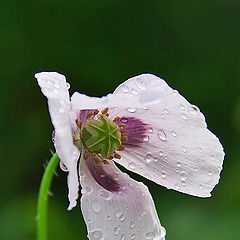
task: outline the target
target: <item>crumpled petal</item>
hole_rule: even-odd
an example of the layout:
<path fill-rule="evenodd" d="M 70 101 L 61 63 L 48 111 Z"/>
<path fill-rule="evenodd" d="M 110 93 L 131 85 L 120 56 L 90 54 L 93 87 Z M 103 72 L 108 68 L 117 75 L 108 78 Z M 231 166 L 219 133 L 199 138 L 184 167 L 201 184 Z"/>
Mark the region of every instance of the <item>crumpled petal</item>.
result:
<path fill-rule="evenodd" d="M 53 124 L 55 129 L 54 144 L 58 155 L 64 165 L 65 165 L 69 172 L 68 175 L 68 183 L 69 193 L 68 197 L 70 202 L 68 210 L 71 210 L 76 204 L 76 200 L 78 197 L 78 186 L 79 188 L 77 169 L 77 163 L 79 156 L 79 151 L 73 143 L 70 116 L 70 102 L 68 90 L 68 86 L 66 80 L 64 76 L 55 72 L 43 72 L 35 74 L 35 75 L 42 92 L 47 97 L 48 101 L 49 110 L 51 118 Z"/>
<path fill-rule="evenodd" d="M 207 127 L 204 116 L 198 108 L 192 105 L 183 97 L 179 93 L 168 86 L 165 81 L 151 74 L 142 74 L 128 80 L 119 86 L 114 92 L 114 96 L 125 94 L 124 99 L 130 102 L 137 100 L 144 107 L 138 108 L 123 108 L 116 110 L 113 108 L 109 110 L 110 116 L 119 116 L 127 119 L 132 117 L 141 120 L 145 125 L 146 131 L 141 143 L 137 146 L 125 145 L 125 149 L 121 154 L 122 158 L 116 161 L 128 169 L 141 175 L 163 186 L 185 193 L 201 197 L 209 197 L 212 190 L 219 180 L 223 162 L 224 154 L 222 146 L 217 137 L 207 129 Z"/>
<path fill-rule="evenodd" d="M 109 165 L 97 166 L 93 163 L 93 159 L 89 158 L 87 161 L 81 159 L 80 172 L 80 181 L 82 188 L 81 209 L 87 226 L 88 234 L 88 238 L 91 240 L 100 239 L 108 240 L 131 239 L 150 239 L 163 240 L 165 236 L 165 229 L 160 224 L 152 198 L 146 186 L 142 183 L 132 180 L 127 174 L 123 173 L 117 168 L 112 161 Z M 106 178 L 106 180 L 102 180 L 96 181 L 97 176 L 99 178 Z M 105 185 L 108 181 L 109 186 Z M 92 162 L 94 165 L 89 166 Z"/>

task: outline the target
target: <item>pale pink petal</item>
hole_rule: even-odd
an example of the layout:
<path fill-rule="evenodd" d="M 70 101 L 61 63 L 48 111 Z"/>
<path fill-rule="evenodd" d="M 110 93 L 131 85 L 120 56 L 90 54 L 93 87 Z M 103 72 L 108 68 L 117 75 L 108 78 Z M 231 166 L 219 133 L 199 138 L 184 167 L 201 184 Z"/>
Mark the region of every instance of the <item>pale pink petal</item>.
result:
<path fill-rule="evenodd" d="M 124 143 L 126 148 L 121 154 L 122 158 L 116 161 L 130 170 L 144 176 L 153 181 L 168 188 L 174 189 L 178 191 L 201 197 L 208 197 L 214 186 L 218 183 L 223 162 L 224 154 L 222 146 L 217 137 L 207 129 L 207 127 L 204 116 L 197 107 L 193 106 L 183 97 L 179 93 L 168 86 L 165 81 L 151 74 L 143 74 L 128 80 L 119 86 L 114 93 L 116 96 L 124 94 L 124 99 L 130 102 L 138 102 L 142 104 L 142 107 L 132 108 L 124 108 L 116 110 L 112 107 L 109 112 L 111 117 L 119 116 L 123 119 L 127 126 L 126 135 L 129 135 L 129 140 Z M 142 126 L 141 130 L 139 126 Z M 133 127 L 138 126 L 138 128 Z"/>
<path fill-rule="evenodd" d="M 69 195 L 68 195 L 70 203 L 68 209 L 72 209 L 76 204 L 76 200 L 78 197 L 78 184 L 77 163 L 79 156 L 79 151 L 73 143 L 72 131 L 70 117 L 70 103 L 68 89 L 69 87 L 64 76 L 55 72 L 43 72 L 35 74 L 35 75 L 42 92 L 47 97 L 48 101 L 49 110 L 51 118 L 53 124 L 55 129 L 54 140 L 56 151 L 62 162 L 69 171 L 68 178 Z"/>
<path fill-rule="evenodd" d="M 88 160 L 81 159 L 80 174 L 80 181 L 82 188 L 81 209 L 87 226 L 88 234 L 88 238 L 92 240 L 99 239 L 109 240 L 130 239 L 156 239 L 160 240 L 165 238 L 165 230 L 160 224 L 152 198 L 146 186 L 142 183 L 137 182 L 132 179 L 126 174 L 122 173 L 112 162 L 108 165 L 102 164 L 99 166 L 95 165 L 90 155 Z"/>

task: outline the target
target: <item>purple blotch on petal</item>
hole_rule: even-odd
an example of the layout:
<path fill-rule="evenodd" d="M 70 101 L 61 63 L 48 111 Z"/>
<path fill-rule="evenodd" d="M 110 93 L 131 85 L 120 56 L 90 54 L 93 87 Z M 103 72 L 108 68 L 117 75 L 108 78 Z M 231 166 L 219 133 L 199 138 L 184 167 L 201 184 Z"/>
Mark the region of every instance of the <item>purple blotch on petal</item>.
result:
<path fill-rule="evenodd" d="M 88 113 L 92 113 L 97 109 L 83 109 L 85 110 L 80 110 L 79 114 L 78 115 L 78 121 L 81 122 L 82 122 L 82 126 L 84 126 L 86 122 L 86 116 L 88 111 Z"/>
<path fill-rule="evenodd" d="M 122 141 L 123 145 L 135 146 L 139 146 L 140 144 L 144 142 L 144 140 L 143 140 L 146 135 L 147 131 L 147 124 L 143 122 L 139 119 L 134 117 L 122 117 L 118 123 L 122 122 L 122 123 L 126 124 L 126 127 L 122 128 L 122 127 L 119 129 L 125 129 L 124 135 L 126 135 L 128 139 L 126 141 Z"/>
<path fill-rule="evenodd" d="M 96 165 L 94 161 L 93 156 L 90 154 L 88 154 L 88 159 L 86 160 L 86 164 L 88 168 L 90 173 L 97 183 L 105 189 L 111 192 L 116 192 L 120 191 L 120 184 L 109 174 L 105 171 L 102 165 L 102 162 L 100 165 Z M 101 160 L 100 158 L 99 160 Z"/>

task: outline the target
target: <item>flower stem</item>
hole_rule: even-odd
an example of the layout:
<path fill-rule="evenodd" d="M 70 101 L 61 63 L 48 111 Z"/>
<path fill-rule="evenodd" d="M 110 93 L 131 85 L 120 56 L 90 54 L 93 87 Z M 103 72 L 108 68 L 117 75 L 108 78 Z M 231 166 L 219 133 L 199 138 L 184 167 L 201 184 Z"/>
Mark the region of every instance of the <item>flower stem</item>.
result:
<path fill-rule="evenodd" d="M 55 153 L 50 160 L 44 173 L 41 183 L 38 197 L 37 216 L 37 240 L 47 240 L 47 204 L 48 200 L 49 190 L 52 180 L 54 174 L 57 166 L 60 160 L 56 153 Z"/>

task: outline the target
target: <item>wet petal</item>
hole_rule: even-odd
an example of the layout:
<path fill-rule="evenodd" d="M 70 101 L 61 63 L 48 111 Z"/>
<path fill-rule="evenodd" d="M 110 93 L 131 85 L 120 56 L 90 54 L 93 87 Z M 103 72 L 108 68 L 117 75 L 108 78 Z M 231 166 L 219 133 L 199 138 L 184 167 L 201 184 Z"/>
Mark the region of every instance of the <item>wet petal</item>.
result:
<path fill-rule="evenodd" d="M 54 126 L 55 130 L 54 139 L 54 143 L 56 151 L 62 162 L 69 171 L 68 177 L 69 197 L 70 204 L 68 208 L 69 210 L 73 208 L 76 204 L 76 200 L 78 196 L 78 188 L 77 161 L 79 157 L 79 151 L 73 143 L 72 136 L 72 132 L 70 118 L 70 103 L 68 89 L 69 88 L 63 75 L 53 72 L 42 72 L 34 75 L 37 79 L 42 92 L 47 97 L 48 101 L 49 110 L 52 122 Z"/>
<path fill-rule="evenodd" d="M 128 80 L 119 86 L 114 93 L 116 95 L 121 94 L 125 94 L 124 98 L 130 101 L 137 101 L 142 104 L 142 107 L 133 109 L 123 108 L 116 111 L 112 108 L 109 112 L 111 116 L 121 116 L 125 121 L 128 129 L 132 128 L 131 120 L 141 122 L 143 131 L 135 136 L 139 141 L 133 140 L 133 144 L 129 141 L 125 143 L 125 149 L 121 154 L 122 158 L 116 161 L 128 169 L 137 173 L 163 186 L 182 192 L 201 197 L 209 197 L 214 186 L 218 183 L 223 162 L 224 154 L 222 146 L 217 137 L 207 129 L 207 127 L 204 116 L 197 107 L 192 105 L 183 97 L 179 93 L 168 86 L 165 81 L 151 74 L 144 74 Z M 126 136 L 128 132 L 126 129 Z"/>
<path fill-rule="evenodd" d="M 107 239 L 111 240 L 124 239 L 164 239 L 165 234 L 165 230 L 160 224 L 152 198 L 146 186 L 142 183 L 137 182 L 132 179 L 126 174 L 122 173 L 112 162 L 108 165 L 95 165 L 91 157 L 85 161 L 81 159 L 80 174 L 80 181 L 82 188 L 81 208 L 88 231 L 88 238 L 92 240 L 99 239 Z"/>

